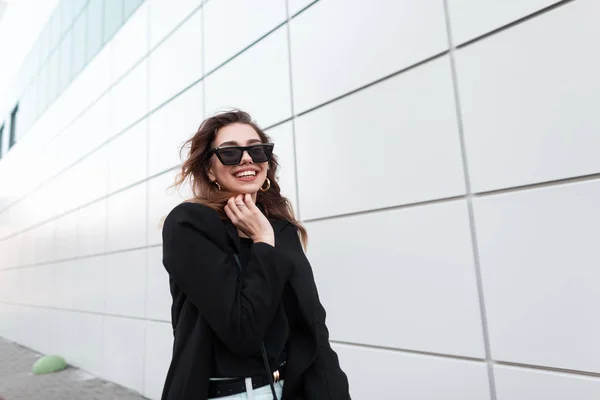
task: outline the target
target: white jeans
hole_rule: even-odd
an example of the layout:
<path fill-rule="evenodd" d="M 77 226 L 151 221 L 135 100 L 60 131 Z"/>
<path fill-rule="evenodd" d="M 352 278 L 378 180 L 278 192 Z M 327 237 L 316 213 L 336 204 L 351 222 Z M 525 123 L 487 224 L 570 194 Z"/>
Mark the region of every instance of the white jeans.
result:
<path fill-rule="evenodd" d="M 224 397 L 218 398 L 214 400 L 273 400 L 271 389 L 269 384 L 260 388 L 255 389 L 250 389 L 246 392 Z M 277 399 L 281 399 L 282 395 L 284 380 L 274 383 L 276 395 L 277 394 Z M 246 378 L 246 387 L 251 388 L 251 380 L 250 382 L 250 386 L 248 386 L 248 382 L 250 378 Z"/>

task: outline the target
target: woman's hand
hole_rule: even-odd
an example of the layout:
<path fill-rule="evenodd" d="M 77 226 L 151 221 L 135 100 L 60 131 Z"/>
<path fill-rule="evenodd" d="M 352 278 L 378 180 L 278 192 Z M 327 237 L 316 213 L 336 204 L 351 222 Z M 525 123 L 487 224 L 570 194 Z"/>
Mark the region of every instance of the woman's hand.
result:
<path fill-rule="evenodd" d="M 241 231 L 253 240 L 254 243 L 259 242 L 264 242 L 274 246 L 274 231 L 269 221 L 254 203 L 250 194 L 240 195 L 230 198 L 224 208 L 227 215 L 235 226 Z"/>

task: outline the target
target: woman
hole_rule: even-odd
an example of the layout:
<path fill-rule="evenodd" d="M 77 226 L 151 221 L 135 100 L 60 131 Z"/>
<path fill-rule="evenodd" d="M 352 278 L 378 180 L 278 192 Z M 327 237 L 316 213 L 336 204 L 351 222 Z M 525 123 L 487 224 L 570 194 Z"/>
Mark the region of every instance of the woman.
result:
<path fill-rule="evenodd" d="M 235 111 L 216 115 L 204 121 L 195 135 L 186 143 L 190 145 L 189 157 L 183 164 L 177 184 L 190 180 L 194 198 L 174 208 L 166 218 L 163 229 L 163 263 L 170 276 L 174 338 L 173 355 L 162 396 L 162 400 L 240 399 L 345 400 L 350 398 L 347 379 L 329 342 L 329 335 L 325 323 L 325 311 L 319 301 L 312 270 L 303 250 L 307 237 L 306 231 L 295 218 L 289 201 L 281 195 L 276 176 L 278 164 L 269 139 L 245 112 Z"/>

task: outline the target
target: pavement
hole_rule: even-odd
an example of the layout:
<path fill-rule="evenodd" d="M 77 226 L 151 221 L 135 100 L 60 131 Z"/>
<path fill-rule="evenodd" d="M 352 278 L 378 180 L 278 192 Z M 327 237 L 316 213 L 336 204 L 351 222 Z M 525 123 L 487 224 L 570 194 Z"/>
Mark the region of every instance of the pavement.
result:
<path fill-rule="evenodd" d="M 35 375 L 31 373 L 32 366 L 41 355 L 29 349 L 4 339 L 0 337 L 0 400 L 147 400 L 146 398 L 130 390 L 113 383 L 100 379 L 84 371 L 71 367 L 59 372 L 43 375 Z"/>

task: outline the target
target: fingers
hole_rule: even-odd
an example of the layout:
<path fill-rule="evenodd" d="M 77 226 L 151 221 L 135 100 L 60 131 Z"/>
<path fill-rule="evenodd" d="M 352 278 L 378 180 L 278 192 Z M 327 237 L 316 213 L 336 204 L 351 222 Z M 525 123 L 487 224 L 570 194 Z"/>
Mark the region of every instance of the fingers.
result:
<path fill-rule="evenodd" d="M 242 216 L 242 212 L 241 211 L 236 203 L 236 197 L 231 197 L 227 202 L 226 207 L 228 211 L 226 209 L 226 212 L 231 221 L 235 224 L 240 220 Z"/>
<path fill-rule="evenodd" d="M 257 207 L 253 200 L 251 195 L 250 194 L 246 194 L 243 196 L 243 200 L 248 210 L 252 211 L 256 211 L 257 209 Z"/>
<path fill-rule="evenodd" d="M 232 222 L 235 217 L 236 219 L 235 215 L 231 209 L 229 205 L 229 202 L 227 202 L 224 207 L 224 210 L 228 218 L 229 218 Z"/>

